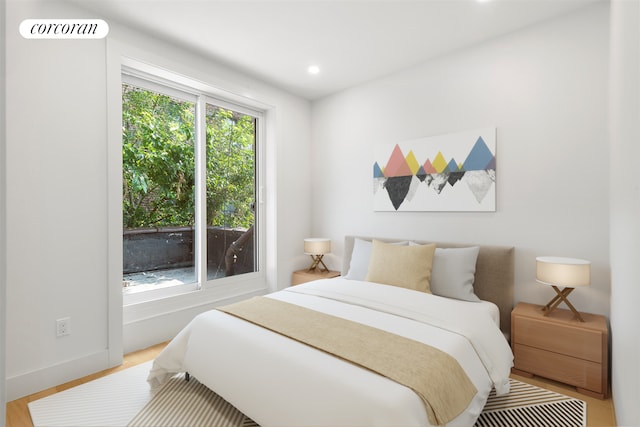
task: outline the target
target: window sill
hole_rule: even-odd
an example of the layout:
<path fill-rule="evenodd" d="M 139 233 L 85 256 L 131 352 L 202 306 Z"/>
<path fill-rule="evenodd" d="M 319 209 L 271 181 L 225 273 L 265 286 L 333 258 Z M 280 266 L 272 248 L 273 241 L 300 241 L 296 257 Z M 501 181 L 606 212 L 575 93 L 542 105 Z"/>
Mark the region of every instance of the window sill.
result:
<path fill-rule="evenodd" d="M 199 310 L 203 311 L 214 308 L 216 306 L 268 293 L 268 288 L 264 274 L 255 273 L 223 279 L 219 279 L 206 283 L 201 288 L 196 284 L 174 286 L 169 288 L 127 295 L 124 300 L 123 315 L 123 324 L 126 325 L 147 320 L 182 311 L 191 310 Z"/>

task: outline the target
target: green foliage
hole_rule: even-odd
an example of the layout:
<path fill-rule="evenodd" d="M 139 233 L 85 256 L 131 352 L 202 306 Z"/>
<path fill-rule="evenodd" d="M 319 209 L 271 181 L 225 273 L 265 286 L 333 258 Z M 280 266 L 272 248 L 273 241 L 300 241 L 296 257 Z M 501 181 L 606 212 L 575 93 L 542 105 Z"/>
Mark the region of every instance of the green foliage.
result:
<path fill-rule="evenodd" d="M 254 175 L 255 153 L 254 147 L 255 141 L 255 121 L 253 117 L 213 106 L 207 105 L 206 113 L 207 167 L 206 179 L 207 197 L 207 216 L 209 225 L 221 225 L 247 228 L 254 222 L 254 213 L 252 207 L 255 200 L 255 179 Z"/>
<path fill-rule="evenodd" d="M 123 170 L 123 224 L 125 228 L 132 228 L 160 226 L 190 226 L 194 225 L 195 205 L 195 104 L 124 84 L 122 92 L 123 118 L 122 140 Z M 255 221 L 251 206 L 254 200 L 255 121 L 252 117 L 207 105 L 206 176 L 207 212 L 208 225 L 248 228 Z"/>

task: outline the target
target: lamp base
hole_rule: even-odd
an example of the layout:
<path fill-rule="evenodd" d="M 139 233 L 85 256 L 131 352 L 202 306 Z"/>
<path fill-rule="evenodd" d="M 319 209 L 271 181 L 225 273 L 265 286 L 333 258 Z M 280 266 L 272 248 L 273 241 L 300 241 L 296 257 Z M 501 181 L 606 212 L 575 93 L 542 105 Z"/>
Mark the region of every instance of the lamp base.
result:
<path fill-rule="evenodd" d="M 573 290 L 575 288 L 563 288 L 561 291 L 557 286 L 553 285 L 551 286 L 556 292 L 558 294 L 541 309 L 545 312 L 543 316 L 547 316 L 556 309 L 561 302 L 564 302 L 574 314 L 580 322 L 584 322 L 584 321 L 581 315 L 569 301 L 567 297 Z"/>
<path fill-rule="evenodd" d="M 321 255 L 310 255 L 311 259 L 312 259 L 312 263 L 308 269 L 308 271 L 311 271 L 317 269 L 320 271 L 328 272 L 329 270 L 322 260 L 323 256 L 323 254 L 319 254 Z M 323 265 L 321 266 L 323 267 L 319 267 L 319 264 Z"/>

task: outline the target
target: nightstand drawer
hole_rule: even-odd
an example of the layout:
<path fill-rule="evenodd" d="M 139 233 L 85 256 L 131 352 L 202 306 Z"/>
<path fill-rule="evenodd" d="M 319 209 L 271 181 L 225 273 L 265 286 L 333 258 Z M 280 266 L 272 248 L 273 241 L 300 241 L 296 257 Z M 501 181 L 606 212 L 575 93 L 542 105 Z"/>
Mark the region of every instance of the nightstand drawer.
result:
<path fill-rule="evenodd" d="M 564 355 L 519 344 L 515 344 L 514 348 L 515 362 L 514 368 L 520 370 L 545 377 L 598 393 L 606 394 L 606 381 L 603 381 L 602 371 L 603 365 L 586 360 L 577 359 Z"/>
<path fill-rule="evenodd" d="M 603 358 L 603 334 L 598 331 L 568 326 L 559 328 L 558 325 L 547 321 L 542 321 L 525 317 L 516 317 L 514 328 L 514 344 L 520 344 L 524 343 L 530 347 L 542 348 L 549 351 L 582 359 L 602 364 Z"/>
<path fill-rule="evenodd" d="M 519 302 L 511 313 L 512 325 L 512 346 L 514 354 L 514 371 L 526 375 L 538 375 L 576 386 L 578 391 L 601 399 L 605 398 L 608 392 L 608 330 L 606 318 L 600 315 L 585 313 L 581 313 L 585 321 L 580 323 L 571 311 L 557 308 L 550 316 L 545 316 L 541 306 Z"/>

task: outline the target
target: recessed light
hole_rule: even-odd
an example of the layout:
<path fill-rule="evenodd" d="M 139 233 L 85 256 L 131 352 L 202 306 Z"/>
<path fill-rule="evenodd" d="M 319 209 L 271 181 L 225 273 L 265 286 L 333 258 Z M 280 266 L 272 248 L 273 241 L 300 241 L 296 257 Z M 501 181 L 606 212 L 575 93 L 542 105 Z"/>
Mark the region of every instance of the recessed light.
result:
<path fill-rule="evenodd" d="M 314 75 L 319 73 L 320 72 L 320 68 L 318 66 L 314 65 L 310 66 L 309 65 L 308 72 L 309 74 L 313 74 Z"/>

